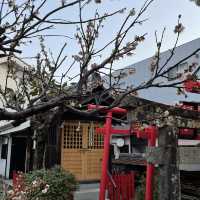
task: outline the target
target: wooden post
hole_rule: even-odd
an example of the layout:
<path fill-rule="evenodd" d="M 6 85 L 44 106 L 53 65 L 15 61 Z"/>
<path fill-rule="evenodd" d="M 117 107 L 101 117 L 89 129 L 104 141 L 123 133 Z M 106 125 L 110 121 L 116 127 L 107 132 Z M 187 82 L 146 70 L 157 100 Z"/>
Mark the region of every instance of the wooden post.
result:
<path fill-rule="evenodd" d="M 159 147 L 163 148 L 162 155 L 163 153 L 162 157 L 164 158 L 164 162 L 163 164 L 159 166 L 160 175 L 159 188 L 159 200 L 178 200 L 181 198 L 180 195 L 180 180 L 179 171 L 177 163 L 178 153 L 178 136 L 177 138 L 178 132 L 177 134 L 178 129 L 173 127 L 168 126 L 164 126 L 164 127 L 159 129 L 159 133 L 158 142 Z"/>

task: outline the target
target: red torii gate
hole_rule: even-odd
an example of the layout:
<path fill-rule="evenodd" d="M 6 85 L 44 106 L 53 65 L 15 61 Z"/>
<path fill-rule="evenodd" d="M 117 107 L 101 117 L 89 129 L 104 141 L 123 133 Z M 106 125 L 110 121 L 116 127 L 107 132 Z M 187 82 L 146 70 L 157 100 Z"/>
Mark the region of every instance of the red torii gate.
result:
<path fill-rule="evenodd" d="M 106 191 L 106 187 L 108 182 L 108 171 L 107 173 L 108 167 L 109 158 L 110 146 L 110 136 L 113 134 L 135 134 L 139 138 L 144 138 L 148 140 L 148 146 L 155 146 L 156 142 L 157 132 L 157 128 L 153 126 L 148 127 L 143 130 L 135 129 L 131 131 L 131 129 L 123 130 L 117 129 L 113 129 L 112 126 L 112 118 L 113 114 L 126 114 L 127 110 L 122 108 L 116 107 L 115 107 L 111 109 L 106 109 L 106 107 L 102 106 L 89 104 L 88 106 L 88 110 L 101 109 L 102 109 L 103 112 L 107 113 L 106 117 L 106 121 L 104 127 L 102 128 L 97 128 L 97 131 L 104 134 L 104 147 L 102 165 L 102 172 L 100 185 L 99 200 L 105 200 Z M 153 198 L 153 191 L 152 184 L 154 169 L 154 165 L 149 163 L 147 163 L 146 184 L 145 200 L 152 200 Z M 122 199 L 125 200 L 132 200 L 130 199 Z M 119 200 L 121 199 L 120 197 Z"/>
<path fill-rule="evenodd" d="M 148 143 L 148 147 L 155 147 L 156 145 L 156 139 L 158 134 L 157 133 L 157 127 L 155 126 L 148 126 L 148 127 L 143 129 L 143 130 L 138 129 L 134 129 L 132 130 L 136 135 L 139 138 L 147 139 Z M 153 200 L 153 178 L 155 166 L 153 165 L 155 164 L 147 163 L 146 174 L 146 187 L 145 196 L 145 200 Z"/>
<path fill-rule="evenodd" d="M 103 153 L 102 170 L 101 181 L 100 185 L 99 200 L 105 200 L 106 188 L 108 182 L 108 178 L 109 178 L 107 170 L 108 170 L 109 155 L 110 149 L 110 136 L 113 134 L 134 134 L 139 138 L 147 139 L 148 141 L 148 147 L 152 147 L 156 145 L 157 132 L 157 128 L 154 126 L 150 126 L 142 130 L 135 128 L 133 130 L 129 129 L 127 130 L 113 129 L 112 126 L 112 118 L 113 114 L 126 114 L 127 110 L 122 108 L 116 107 L 109 109 L 103 106 L 95 105 L 90 104 L 89 106 L 88 104 L 88 110 L 101 109 L 102 109 L 102 112 L 106 113 L 106 122 L 103 128 L 97 128 L 97 132 L 104 134 L 104 149 Z M 152 200 L 153 198 L 153 183 L 152 183 L 154 171 L 154 165 L 150 163 L 147 163 L 146 180 L 146 185 L 145 200 Z M 189 80 L 188 80 L 184 82 L 184 87 L 187 92 L 195 93 L 199 93 L 200 95 L 200 82 Z M 192 131 L 193 130 L 185 129 L 180 129 L 179 135 L 191 135 Z M 125 199 L 122 197 L 123 200 L 131 200 L 129 199 Z M 183 105 L 183 109 L 188 109 L 184 107 Z M 199 137 L 195 138 L 199 140 Z M 121 198 L 118 199 L 121 200 Z"/>
<path fill-rule="evenodd" d="M 100 200 L 105 200 L 106 188 L 107 183 L 108 179 L 108 174 L 107 174 L 109 158 L 110 146 L 110 138 L 111 134 L 115 134 L 117 131 L 119 134 L 119 130 L 114 130 L 112 127 L 112 118 L 113 114 L 126 114 L 127 112 L 127 110 L 121 108 L 115 107 L 111 109 L 106 110 L 106 107 L 102 106 L 94 105 L 90 104 L 89 106 L 88 104 L 88 110 L 100 109 L 104 109 L 103 112 L 107 113 L 106 118 L 105 126 L 102 128 L 100 128 L 96 131 L 103 133 L 104 133 L 104 146 L 102 164 L 102 169 L 100 186 L 99 199 Z M 128 130 L 124 130 L 122 131 L 126 134 L 130 134 L 130 131 Z"/>

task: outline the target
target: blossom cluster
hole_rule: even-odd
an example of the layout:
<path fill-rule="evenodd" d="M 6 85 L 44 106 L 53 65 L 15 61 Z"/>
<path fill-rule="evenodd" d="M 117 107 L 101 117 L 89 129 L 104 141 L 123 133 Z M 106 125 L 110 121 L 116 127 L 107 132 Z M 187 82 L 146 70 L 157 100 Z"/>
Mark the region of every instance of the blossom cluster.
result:
<path fill-rule="evenodd" d="M 6 200 L 28 200 L 31 198 L 29 197 L 39 200 L 41 196 L 47 193 L 50 187 L 45 181 L 39 178 L 35 179 L 30 185 L 26 185 L 24 181 L 23 180 L 23 174 L 19 174 L 17 178 L 16 177 L 17 183 L 17 184 L 13 186 L 13 188 L 12 190 L 8 190 L 6 196 Z"/>

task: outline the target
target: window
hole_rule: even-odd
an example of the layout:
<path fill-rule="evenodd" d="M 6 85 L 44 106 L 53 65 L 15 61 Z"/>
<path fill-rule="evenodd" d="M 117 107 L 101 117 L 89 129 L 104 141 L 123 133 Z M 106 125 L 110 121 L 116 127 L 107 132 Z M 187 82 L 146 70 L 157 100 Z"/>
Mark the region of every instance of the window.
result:
<path fill-rule="evenodd" d="M 174 80 L 180 77 L 180 75 L 188 71 L 189 71 L 189 66 L 187 62 L 185 62 L 180 64 L 174 68 L 171 69 L 168 73 L 168 79 L 169 81 Z"/>
<path fill-rule="evenodd" d="M 170 80 L 168 81 L 173 80 L 177 78 L 177 67 L 172 69 L 168 72 L 168 80 Z"/>

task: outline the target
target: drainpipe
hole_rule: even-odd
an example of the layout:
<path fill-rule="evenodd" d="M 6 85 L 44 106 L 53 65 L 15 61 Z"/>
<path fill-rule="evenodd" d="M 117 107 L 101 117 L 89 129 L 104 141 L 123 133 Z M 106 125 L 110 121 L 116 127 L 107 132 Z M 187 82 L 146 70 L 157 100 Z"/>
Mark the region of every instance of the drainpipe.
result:
<path fill-rule="evenodd" d="M 8 136 L 4 136 L 6 139 L 7 137 L 7 145 L 6 143 L 7 147 L 7 150 L 6 161 L 4 175 L 6 179 L 7 166 L 8 155 L 8 151 L 9 137 Z"/>

